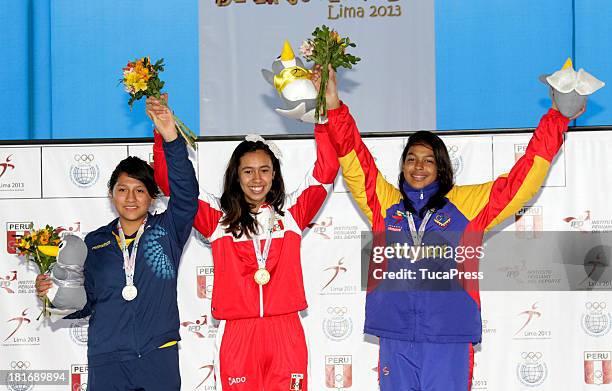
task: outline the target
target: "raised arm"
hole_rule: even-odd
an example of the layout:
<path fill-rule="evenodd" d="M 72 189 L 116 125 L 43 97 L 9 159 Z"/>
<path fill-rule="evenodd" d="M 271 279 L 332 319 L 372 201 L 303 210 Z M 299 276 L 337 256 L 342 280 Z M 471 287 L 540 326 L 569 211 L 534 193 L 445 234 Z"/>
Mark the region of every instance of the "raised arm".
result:
<path fill-rule="evenodd" d="M 188 157 L 187 149 L 184 140 L 178 137 L 174 116 L 168 107 L 155 98 L 147 98 L 147 115 L 155 122 L 155 127 L 163 139 L 162 149 L 166 158 L 166 168 L 167 190 L 172 193 L 166 211 L 172 224 L 178 240 L 181 245 L 187 241 L 198 207 L 198 185 L 193 167 Z"/>
<path fill-rule="evenodd" d="M 287 204 L 288 209 L 302 231 L 310 223 L 321 207 L 331 189 L 339 168 L 338 160 L 335 152 L 330 142 L 327 130 L 327 125 L 319 125 L 315 126 L 314 134 L 317 148 L 317 158 L 313 168 L 307 175 L 304 181 L 295 192 L 289 195 Z"/>
<path fill-rule="evenodd" d="M 384 230 L 384 220 L 387 209 L 401 199 L 401 192 L 387 181 L 377 167 L 374 159 L 370 152 L 363 142 L 355 122 L 347 106 L 340 102 L 337 92 L 335 72 L 330 67 L 330 76 L 326 93 L 329 138 L 339 160 L 345 182 L 357 203 L 370 222 L 374 230 Z M 317 80 L 313 80 L 317 86 Z"/>
<path fill-rule="evenodd" d="M 552 161 L 563 143 L 563 133 L 567 130 L 570 119 L 566 118 L 554 108 L 551 108 L 542 118 L 531 139 L 524 155 L 515 164 L 509 173 L 501 175 L 494 181 L 478 185 L 456 186 L 446 195 L 470 221 L 470 230 L 477 231 L 487 231 L 518 211 L 522 207 L 538 192 L 547 175 Z"/>

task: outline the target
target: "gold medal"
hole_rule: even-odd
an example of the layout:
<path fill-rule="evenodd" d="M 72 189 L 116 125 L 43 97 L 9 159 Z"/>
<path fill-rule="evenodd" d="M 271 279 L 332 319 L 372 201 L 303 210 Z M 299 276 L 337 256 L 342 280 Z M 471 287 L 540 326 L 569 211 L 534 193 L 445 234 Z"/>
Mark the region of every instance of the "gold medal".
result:
<path fill-rule="evenodd" d="M 254 277 L 254 279 L 257 284 L 262 286 L 267 284 L 270 280 L 270 273 L 264 268 L 260 268 L 255 272 Z"/>

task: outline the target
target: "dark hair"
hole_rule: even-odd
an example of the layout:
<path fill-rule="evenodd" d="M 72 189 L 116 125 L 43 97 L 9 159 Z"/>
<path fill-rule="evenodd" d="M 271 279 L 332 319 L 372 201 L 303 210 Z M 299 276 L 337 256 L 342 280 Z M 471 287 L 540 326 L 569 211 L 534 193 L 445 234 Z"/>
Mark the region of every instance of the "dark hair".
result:
<path fill-rule="evenodd" d="M 228 163 L 224 176 L 224 182 L 223 193 L 221 197 L 221 207 L 225 214 L 221 221 L 222 224 L 227 225 L 226 232 L 231 233 L 234 237 L 238 238 L 245 234 L 248 238 L 257 231 L 255 224 L 255 220 L 251 213 L 251 206 L 244 197 L 244 193 L 239 182 L 239 167 L 241 157 L 247 153 L 260 150 L 265 152 L 271 158 L 274 174 L 270 191 L 266 195 L 265 202 L 272 206 L 279 215 L 285 215 L 282 211 L 285 199 L 285 189 L 280 167 L 280 162 L 265 143 L 261 141 L 254 142 L 250 141 L 242 141 L 233 152 Z"/>
<path fill-rule="evenodd" d="M 452 166 L 446 145 L 436 134 L 428 131 L 419 131 L 410 136 L 401 156 L 401 160 L 400 164 L 403 165 L 410 148 L 415 145 L 423 145 L 432 148 L 437 167 L 437 179 L 439 186 L 438 191 L 429 200 L 423 211 L 433 208 L 438 209 L 443 207 L 447 202 L 445 198 L 446 194 L 451 190 L 454 185 L 454 178 Z M 405 181 L 403 170 L 399 173 L 399 188 L 402 195 L 405 208 L 414 213 L 416 212 L 403 188 Z"/>
<path fill-rule="evenodd" d="M 141 181 L 145 186 L 150 197 L 155 198 L 159 195 L 159 189 L 154 179 L 154 172 L 152 167 L 145 161 L 135 156 L 129 156 L 118 164 L 111 175 L 110 179 L 107 186 L 110 193 L 112 193 L 113 189 L 117 182 L 120 175 L 124 173 L 134 179 Z"/>

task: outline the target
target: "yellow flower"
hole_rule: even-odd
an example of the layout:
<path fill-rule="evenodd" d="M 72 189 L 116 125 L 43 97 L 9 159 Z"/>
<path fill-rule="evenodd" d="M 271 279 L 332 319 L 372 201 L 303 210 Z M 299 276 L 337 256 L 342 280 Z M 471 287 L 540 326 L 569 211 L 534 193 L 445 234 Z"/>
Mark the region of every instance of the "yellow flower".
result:
<path fill-rule="evenodd" d="M 147 88 L 147 83 L 138 72 L 134 71 L 129 73 L 125 79 L 125 85 L 129 88 L 135 93 L 139 91 L 145 91 Z"/>
<path fill-rule="evenodd" d="M 331 30 L 330 37 L 333 39 L 338 43 L 340 44 L 342 40 L 342 39 L 338 33 L 337 31 L 333 30 L 332 32 Z"/>

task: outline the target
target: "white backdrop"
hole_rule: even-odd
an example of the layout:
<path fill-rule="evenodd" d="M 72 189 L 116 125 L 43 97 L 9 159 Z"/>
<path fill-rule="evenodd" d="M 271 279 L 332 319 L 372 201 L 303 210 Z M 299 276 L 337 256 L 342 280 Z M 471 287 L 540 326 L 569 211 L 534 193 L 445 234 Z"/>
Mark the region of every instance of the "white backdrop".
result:
<path fill-rule="evenodd" d="M 66 321 L 55 317 L 45 321 L 37 320 L 40 307 L 33 288 L 36 272 L 12 253 L 14 240 L 31 221 L 38 227 L 46 223 L 84 234 L 110 221 L 115 215 L 106 196 L 106 181 L 117 162 L 130 154 L 152 160 L 151 145 L 103 144 L 99 145 L 0 146 L 0 223 L 5 231 L 0 240 L 0 371 L 26 365 L 30 369 L 71 371 L 71 386 L 35 386 L 27 389 L 58 390 L 79 389 L 78 383 L 86 379 L 86 321 Z M 611 385 L 592 386 L 586 382 L 610 382 L 610 354 L 612 343 L 609 291 L 595 287 L 588 291 L 562 292 L 482 292 L 484 338 L 475 355 L 474 390 L 551 390 L 612 389 Z M 363 335 L 364 293 L 360 291 L 360 231 L 368 228 L 339 178 L 332 194 L 306 234 L 302 248 L 303 268 L 309 308 L 303 316 L 309 339 L 311 390 L 339 389 L 377 390 L 377 340 Z M 612 230 L 612 206 L 610 202 L 612 159 L 607 149 L 612 142 L 612 132 L 580 132 L 567 134 L 565 147 L 557 159 L 542 191 L 521 214 L 501 225 L 506 231 L 569 230 L 577 229 Z M 210 251 L 194 232 L 183 257 L 179 273 L 179 306 L 181 314 L 181 332 L 180 353 L 183 390 L 213 390 L 212 361 L 217 322 L 210 315 L 211 284 L 214 277 Z M 508 169 L 522 152 L 530 135 L 445 136 L 459 184 L 483 182 Z M 204 142 L 193 156 L 201 187 L 218 194 L 226 161 L 237 142 Z M 288 190 L 297 186 L 314 160 L 313 140 L 278 141 L 285 157 L 283 173 Z M 405 139 L 397 138 L 371 138 L 366 140 L 385 175 L 394 182 L 398 172 L 399 158 Z M 547 272 L 525 265 L 510 272 L 528 279 Z M 335 381 L 326 381 L 326 371 L 338 375 Z M 160 200 L 154 207 L 161 211 L 165 204 Z M 610 289 L 610 280 L 602 287 Z"/>

